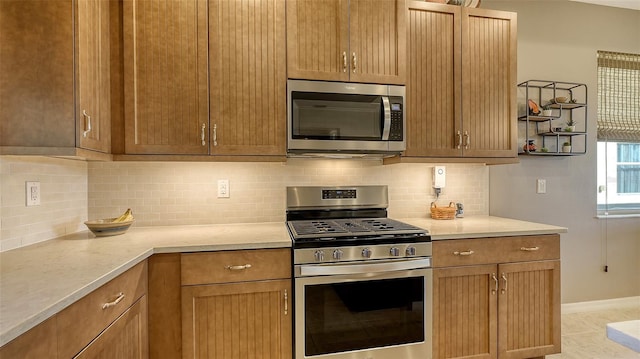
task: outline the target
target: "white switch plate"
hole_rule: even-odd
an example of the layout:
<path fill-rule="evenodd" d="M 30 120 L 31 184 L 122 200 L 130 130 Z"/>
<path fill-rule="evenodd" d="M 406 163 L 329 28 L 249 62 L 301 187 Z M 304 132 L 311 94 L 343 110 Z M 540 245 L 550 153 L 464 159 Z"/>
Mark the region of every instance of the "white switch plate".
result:
<path fill-rule="evenodd" d="M 230 197 L 229 190 L 229 180 L 227 179 L 219 179 L 217 185 L 218 190 L 217 197 L 220 198 L 228 198 Z"/>
<path fill-rule="evenodd" d="M 25 192 L 26 198 L 26 206 L 36 206 L 41 204 L 41 200 L 40 181 L 27 181 L 25 186 L 26 190 Z"/>
<path fill-rule="evenodd" d="M 539 194 L 545 194 L 546 192 L 546 180 L 544 179 L 537 179 L 536 193 Z"/>

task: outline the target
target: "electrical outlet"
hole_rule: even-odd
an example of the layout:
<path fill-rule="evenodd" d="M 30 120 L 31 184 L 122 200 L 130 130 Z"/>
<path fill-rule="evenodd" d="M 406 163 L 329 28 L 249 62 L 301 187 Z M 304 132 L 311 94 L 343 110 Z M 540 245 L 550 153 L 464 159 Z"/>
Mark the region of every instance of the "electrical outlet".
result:
<path fill-rule="evenodd" d="M 227 179 L 219 179 L 217 183 L 218 190 L 217 197 L 220 198 L 228 198 L 230 197 L 229 188 L 229 180 Z"/>
<path fill-rule="evenodd" d="M 41 200 L 40 181 L 27 181 L 25 186 L 26 206 L 36 206 L 41 204 Z"/>
<path fill-rule="evenodd" d="M 544 179 L 537 179 L 536 193 L 539 194 L 545 194 L 546 192 L 546 180 Z"/>

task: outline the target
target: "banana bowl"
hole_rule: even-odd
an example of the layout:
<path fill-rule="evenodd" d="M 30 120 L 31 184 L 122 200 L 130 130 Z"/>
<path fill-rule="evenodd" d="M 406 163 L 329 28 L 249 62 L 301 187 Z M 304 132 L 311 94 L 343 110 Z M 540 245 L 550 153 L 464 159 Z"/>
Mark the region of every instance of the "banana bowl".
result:
<path fill-rule="evenodd" d="M 84 223 L 94 235 L 98 237 L 119 235 L 125 233 L 134 222 L 135 220 L 126 221 L 120 222 L 114 222 L 115 218 L 107 218 L 105 219 L 92 220 L 84 222 Z"/>

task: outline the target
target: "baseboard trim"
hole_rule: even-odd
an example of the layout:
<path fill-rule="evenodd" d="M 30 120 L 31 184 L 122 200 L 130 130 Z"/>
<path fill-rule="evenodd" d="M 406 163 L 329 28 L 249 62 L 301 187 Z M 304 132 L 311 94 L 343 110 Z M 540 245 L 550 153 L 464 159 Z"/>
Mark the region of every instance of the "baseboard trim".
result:
<path fill-rule="evenodd" d="M 640 307 L 640 296 L 635 296 L 633 297 L 628 297 L 584 302 L 566 303 L 561 305 L 561 310 L 562 314 L 576 313 L 583 312 L 605 310 L 623 308 L 636 307 L 636 306 Z"/>

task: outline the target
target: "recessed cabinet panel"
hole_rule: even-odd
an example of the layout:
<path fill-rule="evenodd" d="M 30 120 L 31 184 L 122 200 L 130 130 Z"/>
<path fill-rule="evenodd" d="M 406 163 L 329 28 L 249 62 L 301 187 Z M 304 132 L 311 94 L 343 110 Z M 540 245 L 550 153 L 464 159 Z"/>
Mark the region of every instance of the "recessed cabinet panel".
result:
<path fill-rule="evenodd" d="M 455 132 L 461 120 L 459 86 L 454 85 L 459 82 L 460 70 L 460 7 L 436 5 L 419 2 L 410 2 L 408 15 L 408 50 L 407 107 L 407 145 L 406 156 L 460 156 L 462 152 L 456 145 Z"/>
<path fill-rule="evenodd" d="M 285 0 L 269 0 L 253 2 L 231 1 L 209 1 L 209 36 L 210 82 L 211 86 L 210 99 L 211 115 L 210 119 L 211 155 L 285 155 L 286 81 L 286 67 Z"/>
<path fill-rule="evenodd" d="M 150 0 L 125 0 L 123 4 L 124 44 L 125 129 L 125 153 L 130 154 L 209 154 L 208 133 L 209 129 L 208 76 L 208 47 L 207 0 L 168 1 Z"/>

